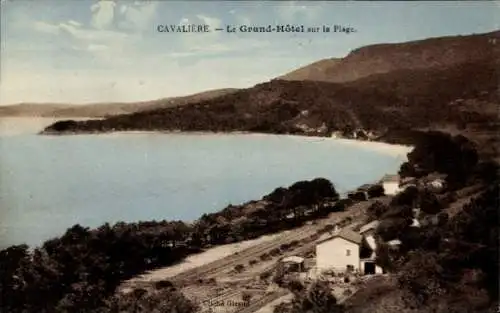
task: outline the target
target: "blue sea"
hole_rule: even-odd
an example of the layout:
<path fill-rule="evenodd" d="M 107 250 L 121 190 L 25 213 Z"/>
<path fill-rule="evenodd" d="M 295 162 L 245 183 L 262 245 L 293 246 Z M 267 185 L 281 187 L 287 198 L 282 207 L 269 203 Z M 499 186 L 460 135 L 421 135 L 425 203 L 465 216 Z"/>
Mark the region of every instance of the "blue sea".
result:
<path fill-rule="evenodd" d="M 42 136 L 32 132 L 0 134 L 0 248 L 10 245 L 24 243 L 35 246 L 52 237 L 61 235 L 67 228 L 77 223 L 85 226 L 96 227 L 106 222 L 113 223 L 120 221 L 132 222 L 152 220 L 194 220 L 204 213 L 218 211 L 230 204 L 240 204 L 250 200 L 259 199 L 279 186 L 288 186 L 297 181 L 323 177 L 332 181 L 340 193 L 377 180 L 387 173 L 395 173 L 405 158 L 406 151 L 394 153 L 391 149 L 377 149 L 375 144 L 364 146 L 333 139 L 274 135 L 216 134 L 121 133 L 96 135 Z"/>

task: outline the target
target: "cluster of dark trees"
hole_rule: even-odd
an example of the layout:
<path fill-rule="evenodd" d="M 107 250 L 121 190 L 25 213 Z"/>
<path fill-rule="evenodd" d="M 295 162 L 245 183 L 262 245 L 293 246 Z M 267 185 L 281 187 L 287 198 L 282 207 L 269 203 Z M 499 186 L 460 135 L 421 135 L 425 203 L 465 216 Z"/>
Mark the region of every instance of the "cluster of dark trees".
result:
<path fill-rule="evenodd" d="M 317 178 L 310 181 L 300 181 L 295 183 L 287 188 L 283 187 L 277 188 L 259 201 L 254 201 L 238 206 L 231 205 L 219 212 L 202 215 L 195 227 L 196 231 L 193 238 L 193 244 L 221 244 L 256 238 L 262 235 L 296 227 L 302 225 L 307 221 L 323 217 L 332 212 L 345 210 L 349 203 L 339 201 L 339 195 L 330 181 L 323 178 Z"/>
<path fill-rule="evenodd" d="M 116 299 L 112 296 L 120 282 L 149 269 L 170 265 L 181 260 L 187 255 L 198 252 L 207 246 L 252 238 L 298 225 L 313 217 L 303 215 L 307 207 L 312 213 L 331 209 L 318 205 L 326 199 L 338 199 L 338 194 L 330 181 L 319 178 L 311 181 L 298 182 L 287 188 L 279 188 L 263 198 L 265 206 L 248 214 L 254 202 L 239 206 L 231 206 L 217 213 L 203 215 L 193 226 L 179 221 L 171 221 L 128 223 L 118 223 L 112 226 L 106 224 L 96 229 L 90 229 L 76 225 L 67 230 L 63 236 L 46 241 L 42 246 L 31 250 L 25 245 L 12 246 L 0 252 L 0 291 L 1 297 L 0 312 L 92 312 L 109 309 L 111 305 L 120 306 L 132 305 L 135 300 L 130 300 L 131 295 Z M 188 313 L 190 306 L 181 297 L 177 313 Z M 136 296 L 146 303 L 153 301 L 149 295 Z M 291 221 L 286 221 L 284 217 L 292 212 L 296 213 Z M 173 306 L 169 301 L 166 297 L 160 305 L 164 306 Z"/>
<path fill-rule="evenodd" d="M 331 288 L 327 282 L 323 281 L 317 281 L 306 287 L 300 281 L 290 281 L 286 287 L 293 293 L 294 297 L 290 303 L 281 303 L 274 308 L 274 313 L 341 313 L 345 312 L 344 307 L 338 303 L 337 299 L 332 295 Z"/>
<path fill-rule="evenodd" d="M 456 188 L 478 183 L 482 184 L 483 191 L 462 208 L 456 215 L 450 216 L 442 210 L 446 207 L 446 197 L 439 197 L 426 189 L 411 187 L 394 197 L 389 206 L 376 202 L 368 211 L 369 218 L 381 220 L 377 232 L 380 242 L 377 253 L 377 263 L 397 275 L 400 287 L 404 292 L 405 303 L 411 308 L 422 308 L 434 312 L 481 312 L 490 309 L 498 303 L 499 209 L 499 193 L 498 166 L 493 162 L 478 162 L 477 156 L 469 141 L 462 137 L 453 137 L 437 133 L 431 133 L 431 141 L 417 146 L 409 155 L 409 162 L 402 166 L 402 171 L 412 170 L 411 175 L 424 175 L 430 172 L 439 172 L 446 173 L 448 183 Z M 431 221 L 418 227 L 410 227 L 414 214 L 413 207 L 419 207 L 421 211 L 420 221 Z M 393 239 L 400 239 L 401 245 L 396 249 L 383 243 Z"/>
<path fill-rule="evenodd" d="M 378 264 L 396 275 L 406 303 L 409 308 L 419 308 L 438 313 L 453 312 L 485 312 L 498 304 L 499 224 L 499 179 L 498 164 L 492 161 L 479 159 L 475 146 L 464 136 L 452 136 L 438 132 L 421 133 L 413 151 L 408 156 L 408 162 L 402 165 L 400 173 L 404 176 L 421 177 L 433 172 L 443 173 L 447 175 L 448 194 L 437 195 L 425 188 L 409 187 L 394 197 L 389 205 L 375 202 L 367 211 L 369 220 L 381 220 L 376 233 L 379 242 L 377 254 Z M 443 210 L 448 206 L 448 202 L 456 200 L 454 190 L 472 185 L 482 185 L 482 192 L 461 208 L 457 214 L 450 216 Z M 414 215 L 413 208 L 420 208 L 420 227 L 410 227 Z M 396 248 L 385 243 L 391 239 L 399 239 L 402 243 Z"/>
<path fill-rule="evenodd" d="M 197 312 L 199 308 L 198 304 L 185 298 L 176 288 L 162 286 L 158 286 L 153 292 L 148 292 L 143 289 L 136 289 L 132 292 L 128 294 L 120 294 L 110 297 L 106 302 L 105 306 L 98 309 L 95 313 L 121 313 L 125 312 L 144 313 L 163 312 L 192 313 Z"/>
<path fill-rule="evenodd" d="M 377 234 L 383 242 L 395 239 L 400 239 L 413 231 L 411 226 L 415 217 L 414 208 L 419 208 L 419 220 L 436 220 L 442 219 L 444 215 L 440 214 L 447 205 L 447 198 L 439 198 L 433 193 L 426 189 L 418 189 L 415 185 L 407 188 L 400 193 L 393 197 L 390 203 L 386 205 L 376 200 L 371 206 L 367 208 L 366 215 L 366 223 L 375 220 L 380 220 L 377 230 Z"/>
<path fill-rule="evenodd" d="M 464 206 L 458 214 L 449 218 L 444 218 L 435 223 L 405 231 L 404 236 L 399 237 L 402 243 L 399 250 L 394 250 L 382 245 L 379 251 L 379 263 L 397 274 L 400 288 L 404 291 L 404 301 L 410 308 L 424 307 L 433 312 L 482 312 L 498 304 L 499 250 L 499 189 L 497 184 L 489 187 L 480 195 Z"/>
<path fill-rule="evenodd" d="M 76 225 L 67 230 L 63 236 L 47 241 L 41 246 L 31 251 L 26 245 L 12 246 L 0 252 L 0 292 L 2 296 L 1 312 L 90 312 L 107 306 L 107 298 L 112 295 L 120 282 L 142 271 L 156 267 L 171 264 L 198 250 L 183 245 L 177 246 L 189 233 L 189 227 L 181 222 L 164 222 L 119 223 L 113 226 L 106 224 L 93 230 Z"/>
<path fill-rule="evenodd" d="M 415 147 L 408 155 L 408 161 L 402 165 L 400 173 L 403 176 L 421 177 L 432 172 L 438 172 L 446 174 L 450 186 L 459 186 L 464 184 L 474 171 L 479 160 L 478 154 L 475 144 L 462 135 L 452 136 L 446 133 L 434 131 L 423 133 L 423 138 L 416 142 Z"/>
<path fill-rule="evenodd" d="M 361 188 L 353 192 L 348 193 L 348 199 L 349 199 L 353 201 L 365 201 L 369 199 L 381 197 L 385 195 L 385 191 L 382 185 L 380 184 L 375 184 L 365 188 Z"/>
<path fill-rule="evenodd" d="M 377 219 L 381 222 L 378 229 L 379 236 L 385 241 L 397 239 L 411 233 L 415 230 L 410 226 L 414 217 L 413 208 L 420 208 L 420 220 L 433 215 L 435 223 L 442 223 L 446 218 L 446 214 L 439 214 L 447 205 L 453 195 L 453 191 L 472 184 L 482 184 L 486 186 L 498 182 L 498 164 L 493 161 L 479 159 L 475 145 L 463 135 L 453 136 L 446 133 L 434 131 L 428 132 L 419 132 L 417 138 L 414 149 L 408 154 L 408 161 L 401 165 L 400 172 L 401 177 L 413 177 L 420 178 L 432 173 L 441 173 L 446 175 L 446 182 L 448 193 L 439 197 L 424 186 L 411 186 L 395 196 L 387 206 L 376 202 L 367 210 L 367 217 L 369 221 Z"/>

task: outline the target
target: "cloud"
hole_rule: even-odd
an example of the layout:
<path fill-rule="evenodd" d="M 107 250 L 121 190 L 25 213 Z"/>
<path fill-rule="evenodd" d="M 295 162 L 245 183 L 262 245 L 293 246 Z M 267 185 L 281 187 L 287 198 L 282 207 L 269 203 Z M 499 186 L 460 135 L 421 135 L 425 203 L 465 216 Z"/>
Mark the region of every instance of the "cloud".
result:
<path fill-rule="evenodd" d="M 81 27 L 82 25 L 82 24 L 78 22 L 73 20 L 69 20 L 67 23 L 73 26 L 77 27 Z"/>
<path fill-rule="evenodd" d="M 309 20 L 313 20 L 317 15 L 319 6 L 305 5 L 296 1 L 287 1 L 285 2 L 280 2 L 277 8 L 277 13 L 283 20 L 292 22 L 300 18 Z"/>
<path fill-rule="evenodd" d="M 58 34 L 60 30 L 59 25 L 55 25 L 42 21 L 35 21 L 33 24 L 33 29 L 39 32 L 50 34 Z"/>
<path fill-rule="evenodd" d="M 91 10 L 92 14 L 91 23 L 92 26 L 98 29 L 103 29 L 107 28 L 112 25 L 114 18 L 114 10 L 116 5 L 115 2 L 102 0 L 96 3 L 91 6 Z"/>
<path fill-rule="evenodd" d="M 199 14 L 195 16 L 204 23 L 210 26 L 211 29 L 213 29 L 222 27 L 222 21 L 219 19 L 212 17 L 207 16 L 205 15 Z"/>
<path fill-rule="evenodd" d="M 98 44 L 90 44 L 87 46 L 87 50 L 92 52 L 95 51 L 104 51 L 109 49 L 110 48 L 106 45 Z"/>
<path fill-rule="evenodd" d="M 68 33 L 76 39 L 83 41 L 96 41 L 100 42 L 115 41 L 122 41 L 130 37 L 129 35 L 123 32 L 108 30 L 97 30 L 88 28 L 84 28 L 76 27 L 68 23 L 60 23 L 59 27 L 62 31 Z"/>
<path fill-rule="evenodd" d="M 127 9 L 128 11 L 128 6 L 126 5 L 121 5 L 119 10 L 120 14 L 122 14 L 126 13 Z"/>
<path fill-rule="evenodd" d="M 89 28 L 85 28 L 79 23 L 72 20 L 55 24 L 54 24 L 43 21 L 37 21 L 33 22 L 32 27 L 35 30 L 44 33 L 56 35 L 65 34 L 65 33 L 71 35 L 75 39 L 88 42 L 95 41 L 101 42 L 112 41 L 122 41 L 130 38 L 131 36 L 123 32 L 108 30 L 98 30 Z"/>
<path fill-rule="evenodd" d="M 53 50 L 52 54 L 66 54 L 63 50 L 82 53 L 82 57 L 87 57 L 93 60 L 96 66 L 106 67 L 123 66 L 130 63 L 132 57 L 137 57 L 138 48 L 137 42 L 142 39 L 136 34 L 129 34 L 121 31 L 96 29 L 89 27 L 85 27 L 80 24 L 70 20 L 56 24 L 52 24 L 44 21 L 38 21 L 32 22 L 32 29 L 42 33 L 47 34 L 53 37 L 49 40 L 45 39 L 42 43 L 42 47 L 39 45 L 30 47 L 30 50 L 42 51 L 43 45 L 46 42 L 50 47 L 43 49 L 47 51 Z M 117 56 L 126 50 L 127 60 L 122 57 Z"/>
<path fill-rule="evenodd" d="M 238 16 L 237 15 L 237 20 L 239 24 L 248 25 L 252 24 L 251 23 L 251 22 L 250 18 L 246 16 L 240 16 L 242 15 Z"/>
<path fill-rule="evenodd" d="M 151 2 L 143 3 L 137 2 L 131 5 L 122 5 L 120 8 L 120 14 L 122 15 L 123 19 L 120 24 L 122 28 L 134 30 L 144 30 L 152 27 L 152 21 L 156 15 L 156 11 L 158 4 L 157 2 Z"/>

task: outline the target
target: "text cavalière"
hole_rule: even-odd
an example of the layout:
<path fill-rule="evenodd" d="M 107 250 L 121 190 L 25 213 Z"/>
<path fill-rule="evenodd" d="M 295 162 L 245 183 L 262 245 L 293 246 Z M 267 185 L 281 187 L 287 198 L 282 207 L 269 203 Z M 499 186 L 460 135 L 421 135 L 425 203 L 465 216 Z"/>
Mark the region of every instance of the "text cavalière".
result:
<path fill-rule="evenodd" d="M 209 25 L 203 24 L 189 24 L 177 25 L 171 24 L 173 25 L 157 25 L 157 31 L 159 32 L 172 33 L 204 33 L 209 32 L 211 31 Z"/>

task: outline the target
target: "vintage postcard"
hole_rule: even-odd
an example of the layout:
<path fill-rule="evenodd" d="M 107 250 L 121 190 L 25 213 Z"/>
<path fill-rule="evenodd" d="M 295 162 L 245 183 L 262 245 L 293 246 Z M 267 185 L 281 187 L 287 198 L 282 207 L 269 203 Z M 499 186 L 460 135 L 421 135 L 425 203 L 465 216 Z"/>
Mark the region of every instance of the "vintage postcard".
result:
<path fill-rule="evenodd" d="M 365 2 L 361 1 L 191 1 L 1 0 L 0 103 L 0 313 L 100 312 L 185 313 L 494 313 L 499 309 L 499 129 L 500 1 Z"/>

